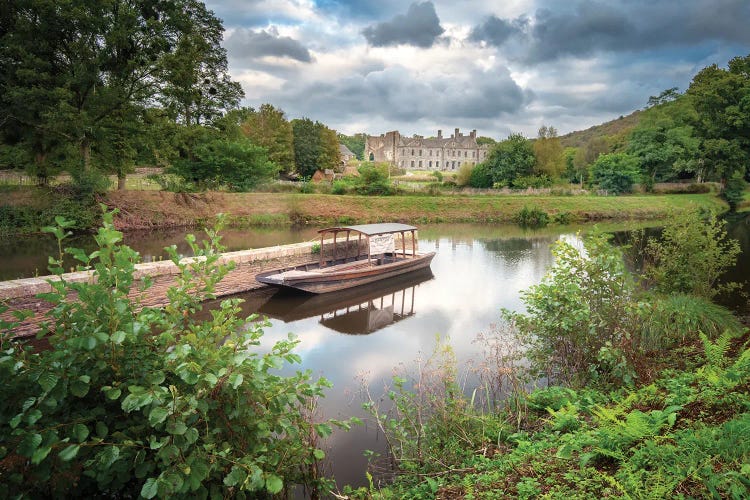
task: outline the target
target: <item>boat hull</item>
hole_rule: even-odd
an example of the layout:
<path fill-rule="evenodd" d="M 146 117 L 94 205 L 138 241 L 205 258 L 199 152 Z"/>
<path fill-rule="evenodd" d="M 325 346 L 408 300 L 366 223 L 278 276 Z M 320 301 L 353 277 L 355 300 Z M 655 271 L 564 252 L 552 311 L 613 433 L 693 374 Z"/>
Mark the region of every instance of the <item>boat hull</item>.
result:
<path fill-rule="evenodd" d="M 257 274 L 256 281 L 273 286 L 296 289 L 315 294 L 332 292 L 376 282 L 382 280 L 429 267 L 435 253 L 431 252 L 383 264 L 351 263 L 356 265 L 331 272 L 325 268 L 309 270 L 306 265 L 293 269 L 276 269 Z"/>

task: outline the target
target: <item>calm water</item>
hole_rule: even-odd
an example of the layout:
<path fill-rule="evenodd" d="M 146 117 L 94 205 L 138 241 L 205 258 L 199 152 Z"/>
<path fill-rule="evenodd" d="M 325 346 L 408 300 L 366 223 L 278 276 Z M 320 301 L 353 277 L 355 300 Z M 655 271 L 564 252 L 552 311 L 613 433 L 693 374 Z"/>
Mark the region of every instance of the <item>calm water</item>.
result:
<path fill-rule="evenodd" d="M 430 272 L 407 276 L 375 286 L 334 295 L 310 296 L 279 292 L 269 289 L 241 295 L 244 314 L 258 312 L 270 318 L 271 326 L 265 329 L 264 349 L 293 331 L 301 341 L 297 351 L 303 359 L 302 369 L 309 369 L 317 376 L 324 376 L 334 384 L 320 404 L 320 416 L 343 419 L 354 415 L 363 418 L 361 388 L 363 383 L 368 385 L 373 396 L 381 396 L 395 369 L 407 371 L 415 366 L 415 359 L 429 356 L 436 344 L 436 336 L 447 339 L 454 350 L 460 366 L 479 355 L 482 348 L 474 341 L 478 333 L 487 331 L 500 319 L 500 308 L 517 309 L 522 307 L 519 292 L 540 281 L 552 262 L 550 245 L 560 237 L 575 238 L 576 228 L 559 228 L 540 231 L 523 231 L 513 226 L 463 225 L 423 226 L 420 231 L 420 251 L 437 251 Z M 348 432 L 335 432 L 325 445 L 338 484 L 364 485 L 367 462 L 365 449 L 384 453 L 385 444 L 371 423 Z M 0 275 L 6 279 L 31 275 L 46 264 L 45 254 L 55 249 L 50 239 L 0 243 Z M 224 242 L 229 250 L 268 246 L 316 239 L 316 229 L 301 230 L 227 231 Z M 139 251 L 146 261 L 158 259 L 164 246 L 182 241 L 184 231 L 126 234 L 126 242 Z M 729 229 L 730 234 L 741 241 L 746 255 L 750 255 L 750 219 L 746 216 L 733 221 Z M 743 258 L 730 279 L 747 279 L 750 275 L 749 259 Z M 182 246 L 179 251 L 187 253 L 187 246 Z"/>

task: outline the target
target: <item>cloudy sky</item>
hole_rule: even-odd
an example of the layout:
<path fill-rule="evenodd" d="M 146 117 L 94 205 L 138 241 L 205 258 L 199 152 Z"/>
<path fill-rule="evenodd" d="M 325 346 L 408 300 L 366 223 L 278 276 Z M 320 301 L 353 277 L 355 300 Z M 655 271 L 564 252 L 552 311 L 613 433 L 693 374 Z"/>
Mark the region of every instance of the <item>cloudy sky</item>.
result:
<path fill-rule="evenodd" d="M 685 91 L 694 73 L 713 62 L 724 67 L 731 57 L 750 54 L 750 0 L 439 0 L 410 2 L 398 0 L 210 0 L 205 2 L 223 21 L 231 75 L 242 84 L 246 94 L 244 105 L 256 107 L 266 101 L 284 110 L 289 118 L 309 117 L 347 134 L 358 132 L 377 134 L 396 129 L 405 134 L 436 135 L 436 130 L 477 129 L 479 134 L 501 139 L 516 131 L 533 138 L 541 124 L 554 126 L 562 133 L 584 129 L 644 107 L 649 97 L 673 86 Z"/>

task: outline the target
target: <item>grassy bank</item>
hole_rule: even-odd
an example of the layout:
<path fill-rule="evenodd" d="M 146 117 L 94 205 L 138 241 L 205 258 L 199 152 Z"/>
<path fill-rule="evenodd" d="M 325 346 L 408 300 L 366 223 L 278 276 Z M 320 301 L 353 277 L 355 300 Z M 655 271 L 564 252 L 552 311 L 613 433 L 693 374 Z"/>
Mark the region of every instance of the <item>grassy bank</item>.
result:
<path fill-rule="evenodd" d="M 722 211 L 726 210 L 726 204 L 713 194 L 637 195 L 619 197 L 530 195 L 456 195 L 430 196 L 424 195 L 370 196 L 287 193 L 228 193 L 224 192 L 182 193 L 142 190 L 110 191 L 100 199 L 110 207 L 119 209 L 115 224 L 120 229 L 134 229 L 195 226 L 212 219 L 218 213 L 226 213 L 232 226 L 280 226 L 298 224 L 323 225 L 398 221 L 410 223 L 472 222 L 485 223 L 513 222 L 515 216 L 525 207 L 538 209 L 548 214 L 551 221 L 578 222 L 643 220 L 660 219 L 672 212 L 698 207 Z M 81 222 L 78 229 L 95 226 L 99 220 L 99 210 L 94 202 L 77 201 L 54 189 L 25 186 L 3 186 L 0 204 L 0 232 L 4 234 L 32 233 L 52 223 L 56 214 Z"/>
<path fill-rule="evenodd" d="M 525 195 L 423 196 L 368 197 L 364 196 L 285 193 L 229 193 L 181 194 L 148 191 L 110 192 L 106 201 L 112 207 L 121 210 L 116 223 L 122 229 L 191 225 L 210 218 L 219 213 L 226 213 L 234 225 L 259 225 L 355 223 L 367 223 L 385 221 L 397 221 L 414 223 L 463 222 L 511 222 L 516 214 L 525 207 L 537 207 L 553 217 L 561 215 L 571 222 L 662 219 L 672 211 L 700 207 L 723 211 L 727 205 L 713 194 L 649 195 L 613 197 L 585 196 L 529 196 Z"/>

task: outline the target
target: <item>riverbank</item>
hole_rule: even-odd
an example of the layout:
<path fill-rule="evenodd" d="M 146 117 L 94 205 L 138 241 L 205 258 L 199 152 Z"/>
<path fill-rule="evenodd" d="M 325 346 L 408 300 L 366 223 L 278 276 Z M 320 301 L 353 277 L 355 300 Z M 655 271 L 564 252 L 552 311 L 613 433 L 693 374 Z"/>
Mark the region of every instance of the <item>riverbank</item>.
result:
<path fill-rule="evenodd" d="M 477 195 L 368 197 L 364 196 L 284 193 L 230 193 L 216 192 L 192 194 L 145 191 L 110 192 L 105 203 L 120 210 L 115 223 L 120 230 L 194 225 L 210 219 L 218 213 L 226 213 L 232 225 L 248 226 L 308 224 L 313 225 L 367 223 L 394 221 L 409 223 L 473 222 L 488 223 L 512 222 L 517 213 L 525 207 L 536 207 L 548 214 L 550 218 L 570 222 L 642 220 L 661 219 L 673 212 L 696 208 L 724 211 L 727 205 L 713 194 L 645 195 L 612 197 L 588 196 Z"/>

